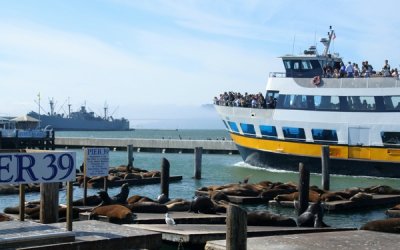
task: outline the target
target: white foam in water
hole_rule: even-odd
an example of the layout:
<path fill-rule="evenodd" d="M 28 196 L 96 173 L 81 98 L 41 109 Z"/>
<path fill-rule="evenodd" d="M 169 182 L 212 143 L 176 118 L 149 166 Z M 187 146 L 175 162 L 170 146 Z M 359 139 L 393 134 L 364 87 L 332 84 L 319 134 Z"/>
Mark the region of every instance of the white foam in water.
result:
<path fill-rule="evenodd" d="M 267 168 L 263 167 L 261 167 L 253 166 L 249 164 L 242 161 L 234 164 L 234 166 L 239 167 L 254 169 L 258 170 L 262 170 L 275 173 L 295 173 L 294 171 L 290 171 L 286 170 L 276 169 L 268 167 Z"/>

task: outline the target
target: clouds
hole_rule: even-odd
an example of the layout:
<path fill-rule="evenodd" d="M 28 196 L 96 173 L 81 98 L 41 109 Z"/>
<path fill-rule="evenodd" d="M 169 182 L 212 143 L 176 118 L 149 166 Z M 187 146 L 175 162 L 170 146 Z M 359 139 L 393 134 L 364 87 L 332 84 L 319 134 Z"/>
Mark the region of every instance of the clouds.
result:
<path fill-rule="evenodd" d="M 69 96 L 75 111 L 84 101 L 95 110 L 100 110 L 106 100 L 111 107 L 119 107 L 116 116 L 123 116 L 132 119 L 142 118 L 141 113 L 159 115 L 155 110 L 174 105 L 193 107 L 212 102 L 213 97 L 223 91 L 259 92 L 264 90 L 269 71 L 282 71 L 282 64 L 277 57 L 292 52 L 294 35 L 296 39 L 294 52 L 302 51 L 326 34 L 329 25 L 333 25 L 338 35 L 333 48 L 348 60 L 359 62 L 367 59 L 378 69 L 385 58 L 389 60 L 393 67 L 400 63 L 400 57 L 394 53 L 399 39 L 397 15 L 398 2 L 387 2 L 392 7 L 381 11 L 358 0 L 349 5 L 343 0 L 327 6 L 325 1 L 155 1 L 139 1 L 117 0 L 84 2 L 80 1 L 57 2 L 42 0 L 34 3 L 26 2 L 22 4 L 10 2 L 0 4 L 0 33 L 5 34 L 0 41 L 0 84 L 9 93 L 0 100 L 1 113 L 20 115 L 30 111 L 35 105 L 33 101 L 39 91 L 45 101 L 53 96 L 61 105 Z M 179 120 L 191 112 L 171 112 L 169 116 L 175 115 Z"/>

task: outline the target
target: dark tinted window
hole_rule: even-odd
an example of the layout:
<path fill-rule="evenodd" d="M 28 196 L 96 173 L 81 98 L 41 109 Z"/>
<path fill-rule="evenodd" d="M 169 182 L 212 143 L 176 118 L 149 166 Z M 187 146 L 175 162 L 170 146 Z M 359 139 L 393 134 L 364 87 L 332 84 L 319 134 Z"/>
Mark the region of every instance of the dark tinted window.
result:
<path fill-rule="evenodd" d="M 373 111 L 376 109 L 375 98 L 372 96 L 348 96 L 347 99 L 348 106 L 350 111 Z"/>
<path fill-rule="evenodd" d="M 260 131 L 262 136 L 265 137 L 277 137 L 277 134 L 275 126 L 260 125 Z"/>
<path fill-rule="evenodd" d="M 254 125 L 250 124 L 240 123 L 240 126 L 244 134 L 248 134 L 255 135 L 255 130 Z"/>
<path fill-rule="evenodd" d="M 237 127 L 236 123 L 229 121 L 228 120 L 229 127 L 230 127 L 232 131 L 239 133 L 238 127 Z"/>
<path fill-rule="evenodd" d="M 383 97 L 384 105 L 385 110 L 390 111 L 396 110 L 400 110 L 400 96 L 385 96 Z"/>
<path fill-rule="evenodd" d="M 399 145 L 400 147 L 400 132 L 381 132 L 381 136 L 383 144 L 390 145 Z"/>
<path fill-rule="evenodd" d="M 284 136 L 284 137 L 288 139 L 297 139 L 304 140 L 305 138 L 305 133 L 303 128 L 288 127 L 284 127 L 282 128 Z"/>
<path fill-rule="evenodd" d="M 338 110 L 340 109 L 340 105 L 339 98 L 338 96 L 314 96 L 314 101 L 315 109 L 318 110 Z"/>
<path fill-rule="evenodd" d="M 312 129 L 312 132 L 313 140 L 317 142 L 334 142 L 336 143 L 338 141 L 337 134 L 335 130 L 319 129 Z"/>

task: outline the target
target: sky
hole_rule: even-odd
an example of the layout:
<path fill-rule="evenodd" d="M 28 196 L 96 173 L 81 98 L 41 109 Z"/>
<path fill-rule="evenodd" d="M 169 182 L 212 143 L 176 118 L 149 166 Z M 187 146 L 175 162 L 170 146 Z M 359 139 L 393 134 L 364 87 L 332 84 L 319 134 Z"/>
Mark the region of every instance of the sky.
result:
<path fill-rule="evenodd" d="M 367 60 L 376 69 L 380 69 L 387 58 L 393 69 L 400 66 L 400 20 L 398 16 L 400 1 L 370 2 L 355 0 L 350 1 L 284 0 L 275 1 L 259 0 L 240 1 L 236 0 L 151 0 L 147 1 L 121 0 L 35 0 L 22 0 L 14 1 L 0 0 L 0 116 L 19 116 L 38 109 L 38 94 L 40 93 L 41 114 L 49 112 L 49 100 L 54 99 L 56 113 L 67 113 L 69 101 L 74 112 L 82 105 L 99 115 L 103 115 L 103 107 L 107 105 L 110 116 L 128 118 L 132 128 L 224 128 L 215 110 L 204 104 L 211 104 L 213 97 L 225 91 L 233 91 L 255 93 L 264 92 L 269 72 L 283 72 L 283 66 L 279 56 L 301 52 L 316 43 L 318 51 L 322 53 L 323 47 L 318 41 L 327 34 L 330 24 L 337 35 L 330 51 L 339 53 L 345 61 L 360 62 Z"/>

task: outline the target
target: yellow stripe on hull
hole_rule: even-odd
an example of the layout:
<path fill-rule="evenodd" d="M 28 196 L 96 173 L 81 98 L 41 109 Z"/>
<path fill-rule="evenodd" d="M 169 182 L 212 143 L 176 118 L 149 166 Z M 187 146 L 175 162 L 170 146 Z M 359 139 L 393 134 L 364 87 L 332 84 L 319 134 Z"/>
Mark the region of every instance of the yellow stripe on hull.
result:
<path fill-rule="evenodd" d="M 232 140 L 237 144 L 243 147 L 259 150 L 284 154 L 301 156 L 314 157 L 321 157 L 321 148 L 322 144 L 293 141 L 275 140 L 271 140 L 264 138 L 248 137 L 231 133 Z M 363 147 L 357 146 L 335 145 L 330 145 L 330 155 L 332 158 L 347 159 L 354 159 L 389 162 L 400 162 L 400 149 L 392 148 Z"/>

